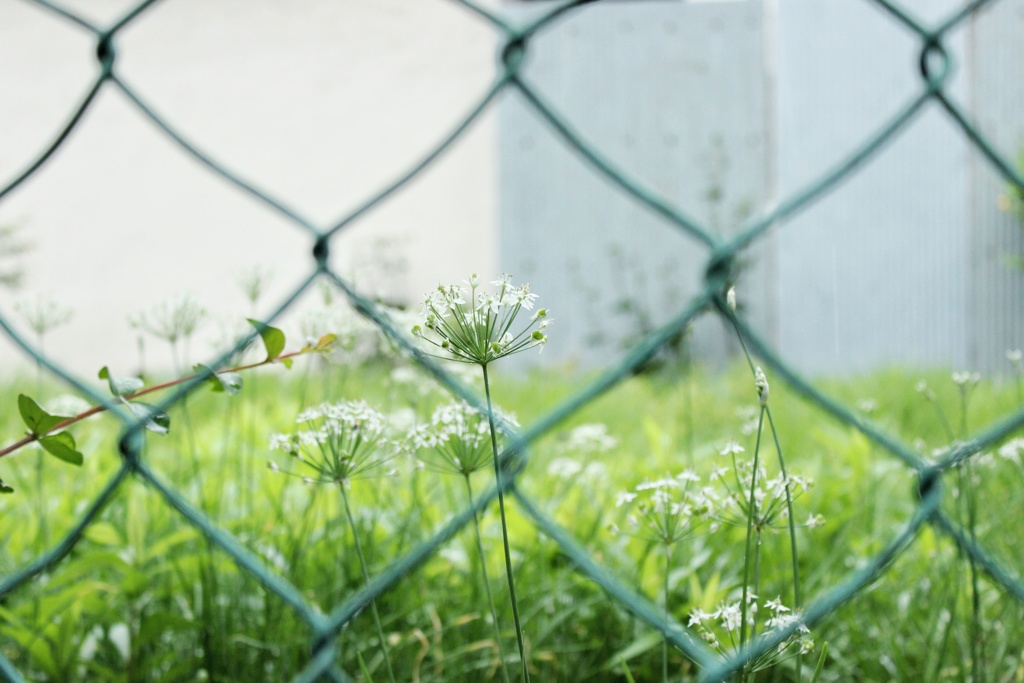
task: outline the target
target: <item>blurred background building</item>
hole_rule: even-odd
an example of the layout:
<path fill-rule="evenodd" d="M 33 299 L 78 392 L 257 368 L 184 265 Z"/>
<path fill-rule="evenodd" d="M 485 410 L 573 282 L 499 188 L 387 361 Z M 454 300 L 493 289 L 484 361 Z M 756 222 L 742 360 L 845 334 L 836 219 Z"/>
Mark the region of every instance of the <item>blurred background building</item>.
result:
<path fill-rule="evenodd" d="M 639 1 L 594 3 L 566 14 L 531 40 L 525 78 L 604 157 L 719 236 L 727 236 L 833 168 L 921 93 L 919 39 L 871 3 L 806 0 Z M 308 1 L 299 9 L 268 0 L 168 0 L 147 11 L 117 38 L 117 73 L 181 134 L 214 159 L 320 227 L 332 225 L 422 158 L 479 102 L 495 78 L 500 34 L 481 17 L 447 0 Z M 742 310 L 789 361 L 808 373 L 848 373 L 891 363 L 995 370 L 1007 349 L 1024 345 L 1024 276 L 1008 262 L 1024 251 L 1020 225 L 999 203 L 1005 184 L 934 101 L 860 171 L 812 206 L 778 225 L 746 254 L 738 287 Z M 707 249 L 645 209 L 585 163 L 510 89 L 440 159 L 409 185 L 345 229 L 331 262 L 383 300 L 414 303 L 431 285 L 504 270 L 532 283 L 557 321 L 543 360 L 602 364 L 683 307 L 702 278 Z M 126 318 L 168 297 L 191 292 L 213 315 L 193 356 L 209 357 L 246 316 L 266 317 L 311 270 L 311 238 L 303 229 L 195 163 L 108 83 L 73 135 L 44 168 L 0 202 L 0 226 L 13 226 L 30 251 L 11 259 L 25 272 L 21 290 L 0 289 L 0 314 L 17 322 L 13 302 L 43 295 L 73 309 L 74 319 L 48 336 L 46 351 L 84 376 L 111 362 L 135 366 L 138 344 Z M 32 3 L 5 2 L 0 14 L 0 185 L 18 176 L 67 121 L 97 74 L 94 39 L 79 27 Z M 999 0 L 978 13 L 946 39 L 955 67 L 948 90 L 1009 158 L 1023 150 L 1024 0 Z M 720 361 L 735 350 L 730 333 L 708 316 L 696 325 L 688 347 L 695 357 Z M 123 0 L 77 0 L 66 5 L 106 26 L 135 4 Z M 273 269 L 269 290 L 253 307 L 236 282 L 253 264 Z M 904 4 L 926 22 L 936 23 L 959 6 L 952 0 L 908 0 Z M 548 5 L 495 0 L 487 5 L 518 22 Z M 0 340 L 0 372 L 20 366 L 25 356 Z"/>
<path fill-rule="evenodd" d="M 925 89 L 918 68 L 922 40 L 873 3 L 780 0 L 695 3 L 669 2 L 606 3 L 570 15 L 531 43 L 530 79 L 576 130 L 614 165 L 719 236 L 734 236 L 740 227 L 814 183 L 887 125 Z M 1021 225 L 1005 208 L 1006 183 L 934 100 L 884 149 L 823 199 L 774 227 L 770 235 L 747 253 L 738 287 L 740 303 L 752 321 L 792 364 L 809 374 L 850 373 L 892 364 L 1007 369 L 1005 350 L 1024 345 L 1024 273 L 1010 263 L 1024 251 Z M 699 287 L 708 250 L 642 206 L 579 158 L 533 110 L 510 98 L 501 118 L 501 262 L 506 269 L 536 280 L 560 315 L 558 333 L 573 340 L 550 345 L 552 355 L 605 358 L 643 331 L 671 318 Z M 1019 159 L 1024 146 L 1024 89 L 1019 85 L 1024 65 L 1024 2 L 994 2 L 945 39 L 954 67 L 947 90 L 1009 159 Z M 692 347 L 697 358 L 721 359 L 736 348 L 718 318 L 707 317 L 693 330 Z M 920 0 L 900 3 L 926 23 L 936 24 L 960 7 L 960 2 Z"/>

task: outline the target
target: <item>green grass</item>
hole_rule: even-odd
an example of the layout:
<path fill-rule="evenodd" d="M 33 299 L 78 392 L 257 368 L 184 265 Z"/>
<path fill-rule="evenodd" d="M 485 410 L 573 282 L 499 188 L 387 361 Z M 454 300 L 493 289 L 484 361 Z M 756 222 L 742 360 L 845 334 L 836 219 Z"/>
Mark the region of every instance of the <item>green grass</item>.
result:
<path fill-rule="evenodd" d="M 289 680 L 308 662 L 310 630 L 288 605 L 257 582 L 139 480 L 128 480 L 66 558 L 51 570 L 0 599 L 0 651 L 31 681 L 234 681 Z M 203 391 L 172 411 L 171 434 L 147 437 L 146 462 L 166 481 L 326 613 L 364 585 L 338 490 L 311 486 L 267 470 L 267 460 L 290 464 L 267 448 L 271 433 L 291 430 L 301 407 L 323 400 L 364 399 L 384 411 L 426 418 L 443 396 L 424 379 L 413 385 L 395 383 L 384 361 L 353 368 L 327 366 L 315 358 L 301 359 L 290 373 L 255 371 L 237 397 Z M 582 409 L 532 447 L 519 489 L 570 532 L 607 571 L 660 606 L 665 576 L 658 546 L 607 531 L 609 523 L 626 524 L 615 493 L 686 466 L 705 476 L 725 460 L 717 453 L 730 437 L 752 450 L 754 436 L 741 434 L 737 410 L 757 403 L 749 372 L 741 366 L 720 374 L 667 372 L 637 376 Z M 880 579 L 811 629 L 817 648 L 803 659 L 803 679 L 810 680 L 823 642 L 830 644 L 820 681 L 965 680 L 973 674 L 968 564 L 945 536 L 926 528 Z M 772 410 L 790 471 L 812 477 L 816 486 L 793 503 L 797 520 L 821 513 L 828 523 L 815 531 L 798 529 L 802 590 L 809 601 L 824 594 L 893 539 L 916 509 L 915 478 L 895 457 L 799 398 L 769 374 Z M 662 637 L 581 575 L 560 547 L 541 536 L 511 500 L 508 517 L 516 584 L 533 677 L 539 681 L 660 681 Z M 501 680 L 472 527 L 468 526 L 424 565 L 376 600 L 397 680 L 439 681 Z M 117 421 L 102 415 L 72 429 L 87 462 L 77 469 L 45 456 L 37 481 L 38 450 L 25 448 L 0 462 L 0 474 L 17 492 L 1 499 L 0 575 L 9 575 L 61 540 L 119 466 Z M 427 538 L 466 504 L 464 483 L 457 477 L 416 470 L 407 462 L 400 477 L 353 482 L 350 495 L 371 576 Z M 914 389 L 925 378 L 952 418 L 958 415 L 956 388 L 944 372 L 928 375 L 892 370 L 853 380 L 821 383 L 826 392 L 852 407 L 868 397 L 877 404 L 870 417 L 885 430 L 928 453 L 948 442 L 934 409 Z M 735 599 L 742 586 L 744 528 L 721 527 L 675 545 L 668 582 L 672 616 L 685 624 L 692 609 Z M 989 456 L 973 467 L 978 495 L 977 539 L 1016 576 L 1024 558 L 1019 538 L 1024 472 L 1011 461 Z M 1022 604 L 985 577 L 979 591 L 986 680 L 1024 680 Z M 553 371 L 496 375 L 494 399 L 527 426 L 584 384 L 586 377 Z M 356 680 L 387 680 L 370 610 L 362 611 L 338 640 L 339 664 Z M 518 666 L 495 504 L 480 519 L 509 671 Z M 787 535 L 767 533 L 762 550 L 761 595 L 792 600 Z M 1015 385 L 983 382 L 972 397 L 967 425 L 975 430 L 1018 408 Z M 59 389 L 12 380 L 4 388 L 8 408 L 0 417 L 4 445 L 22 436 L 15 396 L 24 391 L 44 402 Z M 602 422 L 619 444 L 607 453 L 578 454 L 567 451 L 567 433 L 577 425 Z M 674 649 L 668 658 L 672 680 L 694 680 L 696 668 Z M 785 681 L 796 675 L 791 661 L 751 679 Z M 956 474 L 944 476 L 945 508 L 956 516 Z M 484 468 L 473 481 L 477 492 L 490 486 L 494 474 Z M 761 457 L 774 472 L 776 457 L 770 448 Z M 580 472 L 563 475 L 573 460 Z"/>

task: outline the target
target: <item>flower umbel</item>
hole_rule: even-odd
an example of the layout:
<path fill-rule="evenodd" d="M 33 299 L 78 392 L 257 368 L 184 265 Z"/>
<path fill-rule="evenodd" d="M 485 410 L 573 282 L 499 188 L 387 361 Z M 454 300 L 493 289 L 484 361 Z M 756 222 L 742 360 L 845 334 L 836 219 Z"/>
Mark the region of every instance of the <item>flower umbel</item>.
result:
<path fill-rule="evenodd" d="M 791 500 L 795 500 L 814 485 L 812 479 L 794 474 L 787 476 L 779 474 L 769 480 L 765 468 L 759 465 L 755 479 L 751 460 L 733 458 L 732 469 L 724 468 L 715 471 L 711 478 L 725 488 L 720 508 L 716 512 L 716 518 L 724 524 L 743 527 L 750 521 L 758 530 L 765 531 L 770 529 L 785 530 L 788 517 L 788 507 L 786 503 L 786 489 L 788 484 Z M 820 527 L 824 522 L 823 517 L 811 515 L 806 523 L 797 526 Z M 751 482 L 755 482 L 753 496 L 754 510 L 750 509 Z M 723 454 L 730 451 L 722 450 Z"/>
<path fill-rule="evenodd" d="M 187 294 L 158 302 L 150 310 L 128 318 L 130 327 L 145 332 L 173 344 L 180 340 L 187 339 L 193 335 L 199 326 L 209 318 L 209 312 L 193 297 Z"/>
<path fill-rule="evenodd" d="M 14 303 L 14 308 L 23 318 L 37 336 L 44 336 L 49 332 L 69 322 L 73 316 L 73 310 L 59 304 L 54 300 L 38 294 L 34 299 L 24 299 Z"/>
<path fill-rule="evenodd" d="M 353 535 L 353 542 L 365 584 L 370 584 L 369 570 L 362 550 L 357 527 L 346 490 L 353 479 L 394 475 L 394 471 L 380 472 L 380 467 L 398 454 L 385 437 L 385 421 L 383 415 L 369 406 L 365 401 L 345 401 L 337 403 L 325 403 L 303 410 L 295 421 L 308 427 L 293 434 L 273 434 L 269 446 L 273 450 L 284 450 L 316 473 L 316 476 L 298 476 L 308 485 L 323 483 L 337 485 L 340 491 L 347 519 Z M 396 683 L 387 646 L 375 599 L 371 597 L 370 606 L 389 681 Z M 280 470 L 271 462 L 271 472 Z"/>
<path fill-rule="evenodd" d="M 413 334 L 442 350 L 445 358 L 467 363 L 485 365 L 495 360 L 533 347 L 542 347 L 548 339 L 544 331 L 551 322 L 546 309 L 538 309 L 524 325 L 513 327 L 517 318 L 524 310 L 531 311 L 538 296 L 531 292 L 529 284 L 518 287 L 511 284 L 511 276 L 505 274 L 492 283 L 497 289 L 495 294 L 482 290 L 475 274 L 467 281 L 468 289 L 458 284 L 440 285 L 425 297 L 422 314 L 424 319 L 412 329 Z"/>
<path fill-rule="evenodd" d="M 800 614 L 783 605 L 778 598 L 760 604 L 769 615 L 764 624 L 767 633 L 788 628 L 793 624 L 797 624 L 794 633 L 781 642 L 777 648 L 763 652 L 752 660 L 745 669 L 746 673 L 753 673 L 768 669 L 798 654 L 806 654 L 814 649 L 814 641 L 810 637 L 808 628 L 802 623 Z M 737 645 L 743 612 L 740 601 L 720 603 L 714 612 L 709 613 L 697 608 L 691 611 L 687 625 L 695 630 L 709 647 L 724 655 Z M 759 610 L 757 596 L 750 594 L 748 598 L 749 605 L 747 618 L 749 623 L 753 623 Z"/>
<path fill-rule="evenodd" d="M 308 428 L 291 434 L 275 434 L 271 436 L 270 449 L 286 451 L 307 467 L 315 471 L 316 476 L 303 477 L 310 483 L 348 484 L 352 479 L 394 475 L 395 471 L 381 471 L 382 466 L 398 455 L 385 437 L 385 423 L 383 415 L 372 408 L 365 401 L 345 401 L 338 403 L 326 403 L 303 410 L 296 420 Z"/>
<path fill-rule="evenodd" d="M 478 411 L 464 401 L 440 406 L 433 413 L 429 423 L 416 425 L 407 433 L 407 439 L 416 457 L 427 466 L 438 471 L 461 474 L 467 476 L 490 465 L 493 457 L 488 418 L 487 414 Z M 518 426 L 514 417 L 503 413 L 501 422 L 514 427 Z"/>
<path fill-rule="evenodd" d="M 716 501 L 712 491 L 706 488 L 690 491 L 690 485 L 700 480 L 693 472 L 684 471 L 674 477 L 669 475 L 653 481 L 647 480 L 636 486 L 634 491 L 619 492 L 616 497 L 616 507 L 622 507 L 640 499 L 635 512 L 628 516 L 630 535 L 670 546 L 689 536 L 713 514 Z"/>

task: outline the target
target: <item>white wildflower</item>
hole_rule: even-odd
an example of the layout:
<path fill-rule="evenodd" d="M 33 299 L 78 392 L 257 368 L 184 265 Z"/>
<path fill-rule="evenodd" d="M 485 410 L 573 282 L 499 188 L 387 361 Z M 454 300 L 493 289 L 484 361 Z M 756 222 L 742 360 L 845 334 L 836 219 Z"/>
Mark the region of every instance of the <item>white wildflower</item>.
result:
<path fill-rule="evenodd" d="M 1018 437 L 1006 443 L 997 450 L 1000 457 L 1013 462 L 1019 466 L 1021 463 L 1021 456 L 1024 451 L 1024 438 Z"/>
<path fill-rule="evenodd" d="M 712 617 L 719 620 L 721 625 L 726 631 L 731 632 L 739 629 L 741 625 L 742 615 L 740 602 L 730 604 L 720 603 Z"/>
<path fill-rule="evenodd" d="M 607 425 L 600 423 L 590 423 L 577 426 L 569 432 L 566 447 L 577 452 L 591 453 L 606 452 L 613 449 L 618 445 L 618 441 L 607 433 Z"/>
<path fill-rule="evenodd" d="M 631 502 L 637 498 L 637 494 L 630 492 L 619 492 L 616 496 L 616 507 L 620 507 Z"/>
<path fill-rule="evenodd" d="M 722 455 L 740 454 L 746 451 L 736 440 L 730 439 L 719 452 Z"/>
<path fill-rule="evenodd" d="M 562 479 L 570 479 L 576 477 L 583 469 L 581 465 L 576 461 L 570 458 L 557 458 L 550 463 L 546 471 L 550 476 Z"/>
<path fill-rule="evenodd" d="M 713 617 L 713 615 L 704 611 L 700 608 L 696 608 L 691 611 L 687 626 L 693 628 L 691 627 L 702 625 L 707 621 Z"/>

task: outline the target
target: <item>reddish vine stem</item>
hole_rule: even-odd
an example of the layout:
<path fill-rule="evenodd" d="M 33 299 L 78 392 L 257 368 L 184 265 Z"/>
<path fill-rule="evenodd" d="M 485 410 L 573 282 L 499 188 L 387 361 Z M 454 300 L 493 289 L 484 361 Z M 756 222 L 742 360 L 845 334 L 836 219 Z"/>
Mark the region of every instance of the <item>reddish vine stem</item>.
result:
<path fill-rule="evenodd" d="M 109 409 L 104 405 L 99 405 L 61 421 L 45 432 L 36 434 L 30 434 L 0 450 L 0 459 L 43 437 L 50 433 L 63 429 Z M 301 350 L 281 355 L 258 362 L 229 368 L 215 373 L 220 374 L 239 372 L 263 366 L 309 353 L 322 351 L 323 349 L 307 348 Z M 183 377 L 137 391 L 122 397 L 127 400 L 132 400 L 148 394 L 173 387 L 196 378 L 201 373 L 195 373 Z"/>

